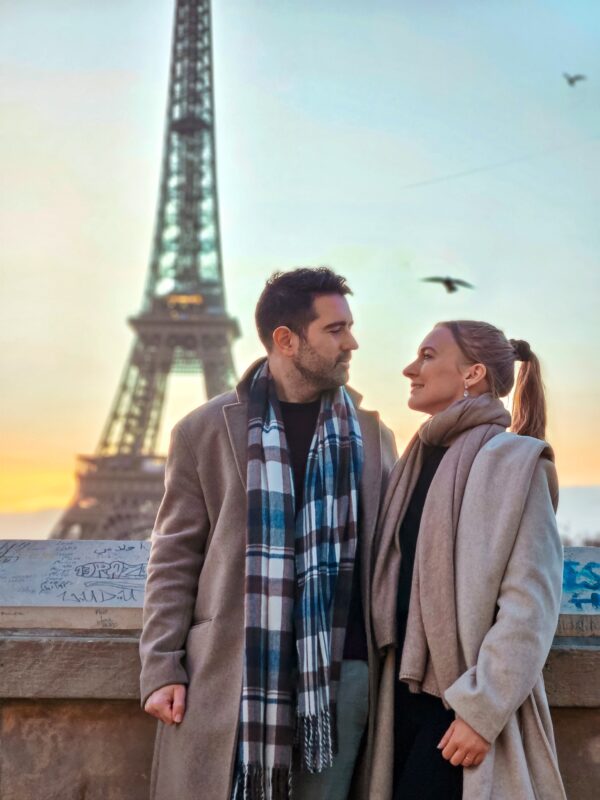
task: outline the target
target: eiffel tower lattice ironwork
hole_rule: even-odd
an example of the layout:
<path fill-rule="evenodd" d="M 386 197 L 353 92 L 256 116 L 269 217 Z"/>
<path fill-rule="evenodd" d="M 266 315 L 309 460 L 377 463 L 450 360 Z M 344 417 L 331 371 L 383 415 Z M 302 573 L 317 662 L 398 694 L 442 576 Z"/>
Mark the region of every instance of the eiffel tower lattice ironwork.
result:
<path fill-rule="evenodd" d="M 169 374 L 176 372 L 203 372 L 208 398 L 231 388 L 235 378 L 231 344 L 240 335 L 237 323 L 226 311 L 222 266 L 216 173 L 210 0 L 176 0 L 167 117 L 159 201 L 151 260 L 141 312 L 128 320 L 135 334 L 134 343 L 95 455 L 79 457 L 78 486 L 75 497 L 52 532 L 51 538 L 103 539 L 142 539 L 150 534 L 163 489 L 164 459 L 155 453 Z"/>

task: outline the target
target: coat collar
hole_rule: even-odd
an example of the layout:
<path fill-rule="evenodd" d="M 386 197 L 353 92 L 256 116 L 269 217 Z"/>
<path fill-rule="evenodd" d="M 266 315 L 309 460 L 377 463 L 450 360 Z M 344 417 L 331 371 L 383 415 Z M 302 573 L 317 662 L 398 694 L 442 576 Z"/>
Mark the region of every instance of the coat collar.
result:
<path fill-rule="evenodd" d="M 365 515 L 371 516 L 371 512 L 376 514 L 379 500 L 379 487 L 381 479 L 381 450 L 378 417 L 376 413 L 360 409 L 362 395 L 351 388 L 346 387 L 358 411 L 365 450 L 365 463 L 369 466 L 362 472 L 361 491 Z M 236 388 L 237 401 L 223 406 L 223 412 L 226 426 L 237 468 L 242 484 L 246 489 L 247 457 L 247 407 L 250 382 L 255 371 L 267 359 L 261 358 L 253 363 L 244 373 Z M 371 499 L 375 500 L 375 510 L 371 511 Z"/>

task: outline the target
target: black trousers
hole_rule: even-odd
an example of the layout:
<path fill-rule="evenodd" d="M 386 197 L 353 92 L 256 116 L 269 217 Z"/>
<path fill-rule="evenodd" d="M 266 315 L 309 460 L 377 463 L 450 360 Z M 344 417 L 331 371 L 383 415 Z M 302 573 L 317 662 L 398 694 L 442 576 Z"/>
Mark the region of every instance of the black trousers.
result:
<path fill-rule="evenodd" d="M 404 682 L 396 681 L 395 701 L 394 800 L 462 800 L 462 766 L 455 767 L 443 758 L 437 745 L 455 718 L 454 712 L 445 708 L 440 698 L 424 693 L 412 694 Z"/>

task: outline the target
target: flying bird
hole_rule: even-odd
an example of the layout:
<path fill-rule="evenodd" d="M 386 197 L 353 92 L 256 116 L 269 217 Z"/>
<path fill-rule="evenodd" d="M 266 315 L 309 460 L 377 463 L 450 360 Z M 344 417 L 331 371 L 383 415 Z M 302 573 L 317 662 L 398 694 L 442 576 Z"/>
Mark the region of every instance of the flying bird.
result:
<path fill-rule="evenodd" d="M 567 73 L 563 73 L 563 76 L 568 83 L 571 87 L 575 86 L 577 82 L 582 81 L 587 79 L 586 75 L 580 74 L 570 75 Z"/>
<path fill-rule="evenodd" d="M 459 287 L 473 289 L 476 287 L 461 279 L 457 279 L 449 277 L 428 277 L 421 280 L 424 282 L 441 283 L 446 289 L 448 293 L 457 292 Z"/>

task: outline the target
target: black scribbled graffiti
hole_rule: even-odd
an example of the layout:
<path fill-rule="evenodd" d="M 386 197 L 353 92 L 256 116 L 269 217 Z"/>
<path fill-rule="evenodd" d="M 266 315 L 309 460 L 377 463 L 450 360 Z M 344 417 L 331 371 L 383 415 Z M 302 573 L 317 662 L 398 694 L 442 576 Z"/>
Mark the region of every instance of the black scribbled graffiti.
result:
<path fill-rule="evenodd" d="M 87 588 L 81 591 L 65 591 L 57 596 L 64 602 L 70 602 L 90 604 L 100 604 L 112 601 L 135 602 L 139 600 L 138 593 L 141 594 L 141 590 L 134 587 L 125 587 L 112 592 L 108 588 L 92 589 Z"/>
<path fill-rule="evenodd" d="M 67 579 L 61 578 L 55 578 L 49 577 L 42 581 L 40 588 L 40 594 L 47 593 L 54 591 L 64 590 L 68 586 L 72 584 L 73 582 Z"/>
<path fill-rule="evenodd" d="M 4 544 L 0 543 L 0 564 L 4 564 L 13 563 L 19 560 L 21 551 L 28 546 L 29 542 L 5 542 Z"/>
<path fill-rule="evenodd" d="M 96 587 L 107 590 L 126 590 L 141 591 L 144 589 L 138 585 L 125 582 L 120 582 L 109 580 L 111 581 L 85 581 L 84 584 L 86 588 Z"/>
<path fill-rule="evenodd" d="M 116 560 L 111 562 L 91 562 L 75 567 L 75 572 L 78 577 L 114 580 L 119 579 L 146 580 L 146 564 L 129 564 L 123 561 Z"/>
<path fill-rule="evenodd" d="M 113 554 L 121 552 L 129 552 L 135 549 L 135 545 L 122 544 L 116 547 L 108 547 L 101 549 L 95 549 L 94 552 L 95 554 L 100 556 L 108 554 Z"/>

